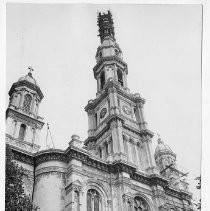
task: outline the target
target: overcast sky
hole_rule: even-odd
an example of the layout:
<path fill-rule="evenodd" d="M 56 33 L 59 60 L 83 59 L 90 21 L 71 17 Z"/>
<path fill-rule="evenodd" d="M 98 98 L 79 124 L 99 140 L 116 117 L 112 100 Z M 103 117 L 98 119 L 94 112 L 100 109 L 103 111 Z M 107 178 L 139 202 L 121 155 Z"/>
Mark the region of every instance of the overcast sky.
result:
<path fill-rule="evenodd" d="M 84 5 L 80 4 L 70 5 L 7 4 L 7 55 L 6 62 L 7 68 L 6 77 L 7 93 L 13 83 L 28 73 L 27 67 L 32 65 L 35 70 L 33 74 L 44 94 L 44 98 L 40 106 L 39 115 L 45 118 L 45 122 L 50 122 L 50 127 L 55 147 L 63 149 L 67 148 L 72 134 L 78 134 L 83 141 L 87 138 L 88 122 L 86 113 L 84 109 L 89 99 L 94 99 L 96 92 L 96 82 L 93 76 L 93 68 L 96 63 L 95 58 L 96 50 L 100 43 L 97 24 L 97 11 L 111 10 L 114 20 L 116 39 L 123 52 L 124 60 L 128 65 L 128 86 L 133 94 L 137 92 L 146 99 L 145 110 L 145 115 L 149 128 L 154 132 L 160 134 L 163 140 L 177 155 L 177 162 L 181 169 L 190 173 L 189 179 L 191 184 L 191 190 L 198 196 L 193 179 L 200 174 L 201 138 L 201 48 L 202 8 L 198 5 L 95 5 Z M 45 125 L 42 131 L 40 142 L 42 149 L 46 148 L 46 138 L 47 131 Z M 156 134 L 153 140 L 154 149 L 157 143 Z"/>

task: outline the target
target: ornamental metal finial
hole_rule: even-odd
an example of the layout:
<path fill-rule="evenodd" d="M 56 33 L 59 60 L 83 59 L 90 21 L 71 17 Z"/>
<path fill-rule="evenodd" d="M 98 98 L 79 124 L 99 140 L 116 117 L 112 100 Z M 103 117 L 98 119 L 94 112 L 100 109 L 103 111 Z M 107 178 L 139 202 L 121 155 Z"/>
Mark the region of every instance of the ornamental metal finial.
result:
<path fill-rule="evenodd" d="M 158 138 L 157 142 L 158 140 L 158 144 L 160 144 L 164 142 L 162 141 L 160 136 L 157 132 Z"/>
<path fill-rule="evenodd" d="M 31 67 L 33 66 L 30 66 L 28 67 L 29 71 L 28 75 L 31 77 L 32 77 L 32 71 L 33 71 L 35 70 Z"/>

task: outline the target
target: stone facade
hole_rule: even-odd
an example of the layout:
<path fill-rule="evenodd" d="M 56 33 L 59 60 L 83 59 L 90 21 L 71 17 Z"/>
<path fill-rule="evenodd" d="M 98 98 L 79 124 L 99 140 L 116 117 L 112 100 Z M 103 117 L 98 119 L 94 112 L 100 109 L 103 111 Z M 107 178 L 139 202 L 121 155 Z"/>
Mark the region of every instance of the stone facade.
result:
<path fill-rule="evenodd" d="M 176 168 L 176 156 L 169 147 L 160 140 L 154 155 L 152 148 L 153 131 L 148 130 L 143 111 L 145 100 L 138 94 L 131 94 L 126 80 L 128 72 L 127 64 L 122 60 L 122 51 L 116 42 L 115 37 L 112 17 L 110 12 L 103 14 L 99 13 L 98 21 L 101 44 L 97 49 L 96 58 L 96 65 L 93 69 L 94 75 L 97 82 L 97 90 L 96 99 L 89 100 L 85 110 L 88 116 L 88 137 L 85 141 L 81 141 L 78 135 L 73 135 L 66 150 L 51 149 L 39 152 L 38 134 L 44 123 L 42 118 L 38 116 L 38 108 L 43 96 L 41 90 L 32 76 L 31 72 L 13 85 L 9 93 L 10 101 L 7 111 L 7 128 L 6 141 L 12 148 L 15 160 L 27 170 L 24 179 L 26 193 L 31 195 L 34 204 L 40 207 L 40 211 L 131 211 L 192 210 L 191 195 L 188 191 L 188 184 L 181 179 L 182 173 Z"/>

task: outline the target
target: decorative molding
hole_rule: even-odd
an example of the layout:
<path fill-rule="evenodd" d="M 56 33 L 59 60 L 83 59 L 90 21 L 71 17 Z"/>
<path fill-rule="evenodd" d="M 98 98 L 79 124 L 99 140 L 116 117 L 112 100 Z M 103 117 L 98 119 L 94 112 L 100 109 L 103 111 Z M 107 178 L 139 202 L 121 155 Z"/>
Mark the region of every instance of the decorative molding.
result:
<path fill-rule="evenodd" d="M 89 153 L 85 152 L 85 150 L 79 149 L 75 147 L 69 147 L 65 152 L 60 150 L 53 150 L 49 151 L 49 150 L 44 151 L 31 155 L 27 154 L 23 152 L 20 152 L 13 148 L 14 156 L 15 160 L 32 165 L 38 165 L 45 162 L 52 160 L 58 160 L 63 162 L 67 162 L 71 160 L 71 159 L 75 159 L 79 160 L 86 165 L 98 169 L 103 172 L 103 171 L 109 173 L 117 174 L 121 172 L 125 172 L 130 174 L 130 178 L 144 184 L 151 186 L 162 186 L 166 194 L 182 200 L 188 200 L 188 201 L 192 198 L 191 194 L 187 192 L 174 189 L 169 186 L 167 179 L 159 175 L 155 174 L 150 175 L 138 173 L 135 166 L 130 165 L 122 160 L 112 163 L 108 163 L 96 158 L 92 157 Z M 36 172 L 37 175 L 43 173 L 51 172 L 54 171 L 58 172 L 66 173 L 64 169 L 55 167 L 51 167 L 49 168 L 45 168 Z"/>
<path fill-rule="evenodd" d="M 9 91 L 9 96 L 11 96 L 11 95 L 15 90 L 15 89 L 20 87 L 25 86 L 31 89 L 37 93 L 41 100 L 42 100 L 44 96 L 43 93 L 42 93 L 40 88 L 36 85 L 27 81 L 28 80 L 22 80 L 24 81 L 19 81 L 15 83 L 13 83 L 13 84 Z M 23 88 L 24 90 L 26 89 L 24 88 Z"/>
<path fill-rule="evenodd" d="M 76 181 L 71 183 L 67 186 L 65 187 L 66 195 L 70 192 L 73 191 L 79 191 L 77 192 L 81 193 L 83 189 L 82 184 L 79 180 Z"/>
<path fill-rule="evenodd" d="M 54 166 L 50 166 L 48 167 L 44 167 L 35 171 L 35 176 L 37 176 L 44 173 L 55 172 L 66 173 L 66 169 L 62 167 Z"/>
<path fill-rule="evenodd" d="M 14 159 L 16 160 L 30 165 L 34 165 L 34 157 L 22 152 L 20 152 L 12 148 L 12 151 L 14 155 Z"/>
<path fill-rule="evenodd" d="M 41 121 L 36 118 L 33 118 L 25 114 L 10 108 L 7 108 L 6 115 L 8 117 L 10 117 L 20 122 L 22 122 L 28 125 L 30 125 L 36 128 L 37 128 L 41 129 L 44 124 L 45 123 Z"/>
<path fill-rule="evenodd" d="M 104 57 L 101 59 L 99 61 L 95 66 L 93 69 L 95 79 L 96 77 L 96 73 L 100 66 L 104 64 L 105 62 L 109 61 L 113 62 L 117 62 L 121 65 L 123 66 L 126 71 L 126 75 L 128 73 L 127 68 L 127 63 L 122 60 L 122 59 L 117 56 L 106 56 L 108 57 Z"/>
<path fill-rule="evenodd" d="M 55 152 L 51 151 L 53 152 L 48 152 L 45 154 L 38 154 L 36 157 L 35 162 L 35 166 L 37 166 L 42 163 L 49 161 L 56 160 L 64 162 L 67 162 L 67 158 L 66 154 L 58 152 Z"/>

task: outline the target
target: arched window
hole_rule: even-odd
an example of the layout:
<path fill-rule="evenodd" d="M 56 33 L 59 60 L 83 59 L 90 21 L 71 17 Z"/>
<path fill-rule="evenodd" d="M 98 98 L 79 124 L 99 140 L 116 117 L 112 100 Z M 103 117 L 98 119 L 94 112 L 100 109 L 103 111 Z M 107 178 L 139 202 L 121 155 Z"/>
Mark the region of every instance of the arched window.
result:
<path fill-rule="evenodd" d="M 26 125 L 25 124 L 21 124 L 19 132 L 19 138 L 20 140 L 24 140 L 26 129 Z"/>
<path fill-rule="evenodd" d="M 23 111 L 27 113 L 30 111 L 31 103 L 32 99 L 31 95 L 27 94 L 26 94 L 24 99 L 23 106 Z"/>
<path fill-rule="evenodd" d="M 121 85 L 122 87 L 123 85 L 123 75 L 121 70 L 119 68 L 117 71 L 118 81 Z"/>
<path fill-rule="evenodd" d="M 80 211 L 79 200 L 79 192 L 78 191 L 74 191 L 74 197 L 75 207 L 75 211 Z"/>
<path fill-rule="evenodd" d="M 134 211 L 150 211 L 149 207 L 146 201 L 140 197 L 135 197 L 134 200 Z"/>
<path fill-rule="evenodd" d="M 104 71 L 102 71 L 100 77 L 101 90 L 102 88 L 103 90 L 105 83 L 105 75 Z"/>
<path fill-rule="evenodd" d="M 89 189 L 91 190 L 88 190 L 87 195 L 87 211 L 102 211 L 102 206 L 101 197 L 99 193 L 97 193 L 99 192 L 93 189 Z"/>

